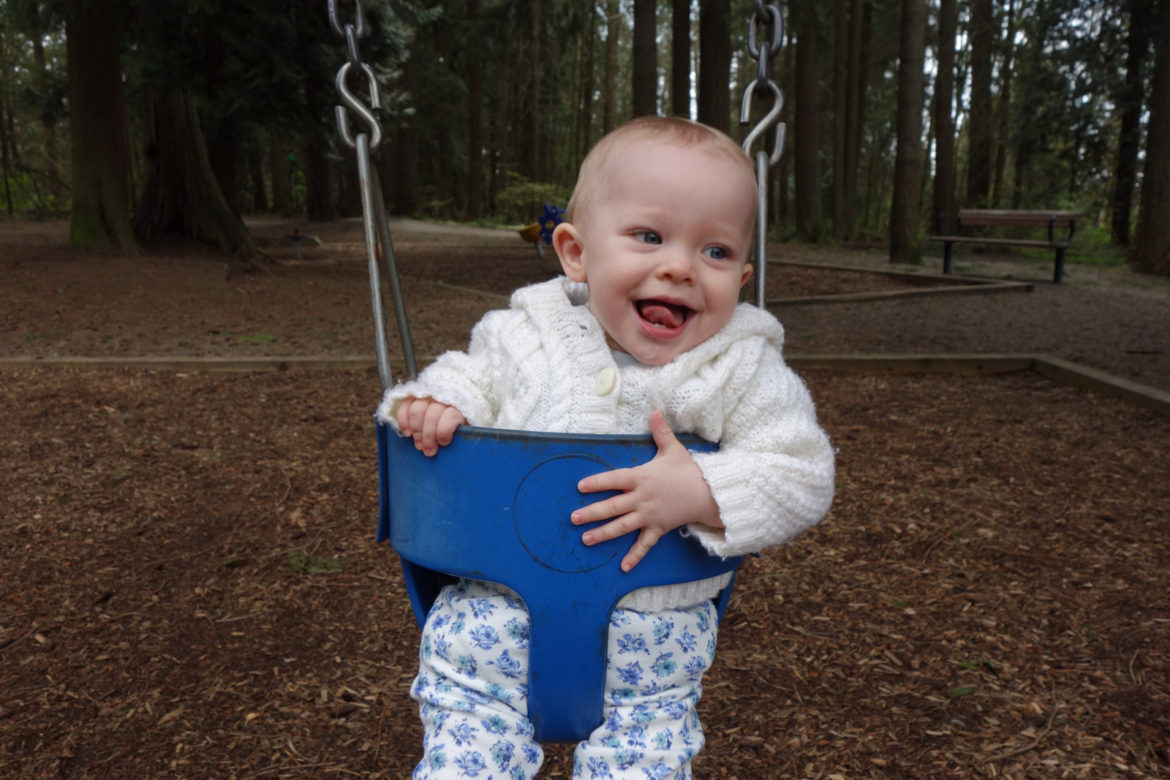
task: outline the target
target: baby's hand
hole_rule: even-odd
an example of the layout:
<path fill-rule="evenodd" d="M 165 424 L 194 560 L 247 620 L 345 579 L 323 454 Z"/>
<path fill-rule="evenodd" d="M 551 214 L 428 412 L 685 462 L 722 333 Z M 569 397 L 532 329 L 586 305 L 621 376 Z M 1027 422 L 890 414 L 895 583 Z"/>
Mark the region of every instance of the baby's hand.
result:
<path fill-rule="evenodd" d="M 639 530 L 638 538 L 622 560 L 622 571 L 630 571 L 663 535 L 680 526 L 696 523 L 722 529 L 718 508 L 700 469 L 684 446 L 676 439 L 660 411 L 654 411 L 650 419 L 651 432 L 658 447 L 657 455 L 649 462 L 637 467 L 614 470 L 584 478 L 577 487 L 583 493 L 618 490 L 620 494 L 589 505 L 573 512 L 570 520 L 577 525 L 613 518 L 611 522 L 585 532 L 582 537 L 584 544 L 592 545 Z"/>
<path fill-rule="evenodd" d="M 466 423 L 466 419 L 456 408 L 429 398 L 416 398 L 410 397 L 401 401 L 397 409 L 396 418 L 403 435 L 412 436 L 416 448 L 429 457 L 433 456 L 437 453 L 439 446 L 445 446 L 449 444 L 457 427 Z"/>

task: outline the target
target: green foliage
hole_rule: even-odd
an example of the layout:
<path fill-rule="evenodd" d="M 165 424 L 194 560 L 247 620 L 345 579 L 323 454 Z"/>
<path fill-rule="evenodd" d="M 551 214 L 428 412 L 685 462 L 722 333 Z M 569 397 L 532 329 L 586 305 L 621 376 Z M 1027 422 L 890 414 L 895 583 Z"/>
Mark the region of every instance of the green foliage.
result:
<path fill-rule="evenodd" d="M 61 214 L 66 210 L 66 202 L 46 190 L 44 178 L 35 171 L 22 170 L 13 173 L 0 183 L 0 211 L 9 213 L 45 216 Z"/>
<path fill-rule="evenodd" d="M 279 341 L 279 337 L 272 334 L 261 332 L 255 332 L 237 337 L 237 341 L 244 343 L 259 344 L 271 344 Z"/>
<path fill-rule="evenodd" d="M 1068 252 L 1067 259 L 1071 263 L 1111 268 L 1124 267 L 1127 261 L 1127 248 L 1113 244 L 1109 231 L 1095 224 L 1086 222 L 1083 228 L 1079 226 Z"/>
<path fill-rule="evenodd" d="M 496 195 L 496 217 L 507 224 L 529 224 L 536 221 L 541 215 L 545 203 L 563 207 L 567 205 L 570 192 L 568 188 L 553 184 L 529 181 L 518 174 L 512 173 L 507 176 L 507 185 Z"/>

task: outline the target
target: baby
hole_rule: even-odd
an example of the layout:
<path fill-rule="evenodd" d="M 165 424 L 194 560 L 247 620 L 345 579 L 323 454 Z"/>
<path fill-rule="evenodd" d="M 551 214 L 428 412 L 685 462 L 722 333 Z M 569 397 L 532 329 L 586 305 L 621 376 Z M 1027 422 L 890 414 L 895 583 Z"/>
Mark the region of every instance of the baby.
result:
<path fill-rule="evenodd" d="M 565 218 L 552 237 L 565 276 L 517 290 L 508 309 L 489 313 L 475 326 L 467 352 L 447 352 L 417 378 L 388 391 L 377 413 L 429 456 L 450 442 L 459 424 L 561 432 L 653 434 L 658 455 L 641 466 L 591 475 L 576 486 L 582 492 L 619 491 L 552 522 L 603 523 L 582 533 L 582 544 L 590 545 L 628 534 L 633 540 L 620 565 L 629 572 L 664 534 L 680 526 L 715 556 L 744 555 L 783 543 L 819 521 L 830 507 L 834 485 L 834 455 L 805 386 L 781 359 L 783 328 L 769 313 L 738 300 L 747 279 L 757 196 L 751 161 L 734 141 L 718 131 L 686 120 L 644 116 L 603 137 L 584 161 Z M 527 611 L 514 593 L 496 584 L 465 580 L 443 589 L 424 625 L 419 672 L 412 687 L 424 726 L 424 754 L 414 778 L 535 777 L 544 757 L 527 716 Z M 574 778 L 691 778 L 691 762 L 705 742 L 696 711 L 702 676 L 713 660 L 716 628 L 714 598 L 730 576 L 639 590 L 625 596 L 611 617 L 603 722 L 574 753 Z M 716 452 L 690 452 L 673 436 L 676 430 L 721 443 Z"/>

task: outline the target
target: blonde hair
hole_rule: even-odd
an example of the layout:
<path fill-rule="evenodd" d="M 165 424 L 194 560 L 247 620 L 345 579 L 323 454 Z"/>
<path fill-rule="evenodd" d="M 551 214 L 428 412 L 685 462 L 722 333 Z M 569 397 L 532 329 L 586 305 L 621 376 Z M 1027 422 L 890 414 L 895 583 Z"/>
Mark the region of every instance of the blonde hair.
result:
<path fill-rule="evenodd" d="M 651 140 L 688 147 L 704 145 L 727 157 L 741 167 L 755 180 L 755 171 L 751 161 L 740 145 L 724 133 L 714 128 L 691 120 L 678 117 L 644 116 L 634 119 L 612 131 L 597 142 L 587 155 L 581 165 L 576 183 L 565 213 L 565 220 L 573 223 L 576 211 L 591 197 L 597 175 L 614 149 L 623 143 L 645 140 Z"/>

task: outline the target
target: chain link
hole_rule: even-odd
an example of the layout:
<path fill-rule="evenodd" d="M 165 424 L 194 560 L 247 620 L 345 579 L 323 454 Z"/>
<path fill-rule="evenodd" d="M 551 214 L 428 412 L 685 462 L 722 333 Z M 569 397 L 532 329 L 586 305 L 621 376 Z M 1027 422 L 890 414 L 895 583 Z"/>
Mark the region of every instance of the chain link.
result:
<path fill-rule="evenodd" d="M 765 115 L 751 130 L 743 143 L 744 150 L 751 155 L 751 146 L 771 129 L 776 127 L 776 138 L 769 158 L 772 166 L 779 161 L 783 148 L 783 123 L 779 122 L 783 107 L 783 94 L 779 87 L 771 78 L 769 72 L 770 58 L 779 52 L 782 40 L 783 20 L 779 8 L 775 3 L 764 6 L 762 0 L 755 0 L 755 12 L 748 23 L 748 47 L 751 54 L 758 62 L 757 78 L 750 88 L 744 90 L 740 111 L 740 124 L 745 125 L 749 123 L 753 98 L 764 100 L 771 96 L 771 106 Z M 758 30 L 763 26 L 770 26 L 770 37 L 766 44 L 761 44 Z"/>
<path fill-rule="evenodd" d="M 754 0 L 754 12 L 748 23 L 748 50 L 758 63 L 756 80 L 744 89 L 740 109 L 740 125 L 747 125 L 750 120 L 753 98 L 762 101 L 771 98 L 771 106 L 743 140 L 743 149 L 751 158 L 753 145 L 774 129 L 775 134 L 771 154 L 759 148 L 754 155 L 756 167 L 758 193 L 756 231 L 756 302 L 761 308 L 765 306 L 766 246 L 768 169 L 779 161 L 783 151 L 786 125 L 780 121 L 783 109 L 784 97 L 780 87 L 770 78 L 770 60 L 782 48 L 783 18 L 776 3 L 765 5 L 763 0 Z M 770 27 L 770 34 L 763 43 L 759 30 Z"/>

